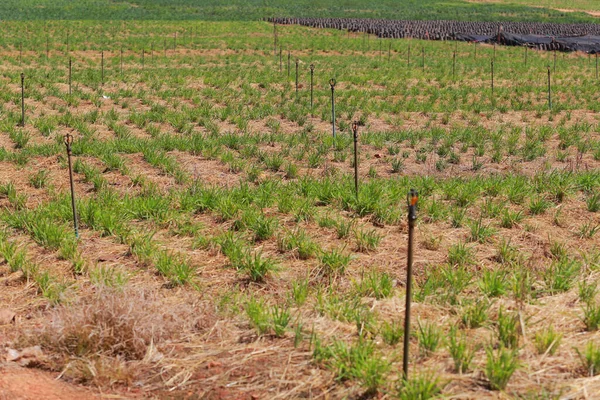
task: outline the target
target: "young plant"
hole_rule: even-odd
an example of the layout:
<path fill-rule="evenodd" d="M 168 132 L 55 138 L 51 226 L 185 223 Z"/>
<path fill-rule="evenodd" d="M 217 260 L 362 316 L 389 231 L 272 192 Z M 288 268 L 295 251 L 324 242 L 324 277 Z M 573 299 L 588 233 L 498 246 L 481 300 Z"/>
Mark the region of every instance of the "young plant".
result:
<path fill-rule="evenodd" d="M 273 306 L 271 309 L 271 313 L 272 327 L 276 337 L 284 337 L 285 333 L 291 319 L 291 315 L 289 309 L 286 307 Z"/>
<path fill-rule="evenodd" d="M 478 283 L 480 288 L 484 295 L 488 297 L 497 297 L 501 296 L 505 294 L 507 289 L 507 283 L 506 274 L 504 271 L 495 269 L 493 270 L 485 270 L 483 274 Z"/>
<path fill-rule="evenodd" d="M 375 250 L 378 246 L 383 236 L 379 235 L 375 230 L 355 229 L 355 234 L 357 245 L 357 251 L 366 252 Z"/>
<path fill-rule="evenodd" d="M 454 362 L 455 371 L 460 374 L 464 372 L 468 372 L 475 353 L 475 347 L 471 346 L 464 332 L 459 335 L 457 326 L 452 326 L 450 330 L 448 347 L 451 356 Z"/>
<path fill-rule="evenodd" d="M 352 258 L 352 256 L 348 254 L 344 254 L 342 250 L 338 249 L 332 249 L 329 251 L 323 251 L 320 256 L 321 270 L 324 276 L 335 277 L 344 275 L 346 269 L 348 265 Z"/>
<path fill-rule="evenodd" d="M 510 379 L 519 366 L 518 355 L 518 350 L 514 349 L 508 349 L 501 346 L 495 351 L 491 345 L 486 348 L 487 363 L 486 361 L 485 371 L 489 384 L 491 390 L 504 390 L 506 387 Z"/>
<path fill-rule="evenodd" d="M 438 346 L 441 340 L 441 333 L 437 325 L 433 323 L 426 323 L 422 325 L 419 319 L 418 324 L 418 329 L 417 333 L 420 350 L 422 356 L 426 357 L 434 353 Z"/>
<path fill-rule="evenodd" d="M 546 354 L 554 355 L 560 345 L 562 334 L 555 332 L 553 326 L 548 327 L 536 333 L 534 337 L 534 341 L 536 349 L 539 354 Z"/>
<path fill-rule="evenodd" d="M 269 275 L 278 269 L 278 267 L 274 260 L 267 258 L 263 258 L 261 252 L 257 252 L 253 254 L 248 250 L 240 261 L 239 269 L 247 273 L 251 281 L 259 283 L 264 282 Z"/>
<path fill-rule="evenodd" d="M 269 313 L 266 305 L 262 299 L 251 298 L 246 304 L 246 314 L 248 317 L 252 326 L 256 329 L 259 335 L 262 335 L 268 332 L 270 328 L 270 318 Z"/>
<path fill-rule="evenodd" d="M 509 314 L 504 311 L 502 307 L 499 309 L 498 316 L 497 326 L 498 332 L 498 337 L 503 346 L 509 348 L 515 348 L 518 346 L 519 336 L 519 319 L 517 314 Z"/>
<path fill-rule="evenodd" d="M 399 320 L 392 320 L 391 323 L 385 320 L 380 329 L 381 335 L 385 343 L 392 346 L 398 344 L 403 337 L 404 333 L 403 322 Z"/>
<path fill-rule="evenodd" d="M 429 374 L 423 373 L 412 377 L 409 379 L 403 379 L 399 388 L 398 394 L 398 398 L 402 400 L 416 400 L 414 399 L 424 400 L 436 398 L 441 394 L 442 388 L 438 378 Z"/>
<path fill-rule="evenodd" d="M 596 343 L 589 341 L 582 353 L 579 349 L 575 349 L 581 361 L 583 367 L 589 375 L 590 377 L 598 375 L 600 372 L 600 347 L 595 344 Z"/>

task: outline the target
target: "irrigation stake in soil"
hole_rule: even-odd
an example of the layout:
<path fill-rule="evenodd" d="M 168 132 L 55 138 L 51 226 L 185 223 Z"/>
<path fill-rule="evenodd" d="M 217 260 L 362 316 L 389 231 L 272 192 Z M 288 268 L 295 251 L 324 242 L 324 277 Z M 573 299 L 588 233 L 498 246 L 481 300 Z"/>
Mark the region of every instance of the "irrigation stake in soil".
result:
<path fill-rule="evenodd" d="M 71 156 L 72 154 L 72 150 L 71 146 L 73 142 L 73 136 L 69 134 L 66 134 L 64 140 L 65 146 L 66 144 L 69 173 L 70 180 L 71 198 L 73 218 L 75 237 L 79 239 L 78 228 L 78 221 L 76 209 L 75 193 L 74 188 L 74 182 L 73 177 Z"/>
<path fill-rule="evenodd" d="M 358 180 L 358 122 L 354 121 L 352 126 L 354 145 L 354 174 L 355 192 L 357 200 L 358 200 L 359 195 Z"/>
<path fill-rule="evenodd" d="M 101 55 L 101 79 L 102 87 L 104 84 L 104 54 L 102 50 Z"/>
<path fill-rule="evenodd" d="M 298 95 L 298 75 L 299 63 L 299 59 L 296 59 L 295 64 L 295 86 L 296 98 Z"/>
<path fill-rule="evenodd" d="M 548 102 L 549 108 L 551 111 L 552 107 L 551 90 L 551 73 L 549 65 L 547 68 L 548 78 Z"/>
<path fill-rule="evenodd" d="M 456 51 L 454 51 L 453 54 L 453 60 L 452 71 L 452 75 L 453 81 L 455 78 L 455 72 L 456 56 Z"/>
<path fill-rule="evenodd" d="M 494 61 L 491 61 L 491 100 L 492 106 L 493 106 L 495 102 L 494 99 Z"/>
<path fill-rule="evenodd" d="M 403 376 L 404 380 L 408 380 L 409 345 L 410 333 L 410 322 L 412 279 L 413 250 L 414 232 L 415 223 L 417 218 L 417 213 L 418 193 L 415 189 L 411 189 L 408 195 L 408 225 L 409 229 L 408 236 L 407 264 L 406 296 L 404 330 L 403 357 Z"/>
<path fill-rule="evenodd" d="M 310 98 L 311 116 L 313 112 L 313 81 L 314 71 L 315 67 L 314 64 L 310 64 Z"/>
<path fill-rule="evenodd" d="M 21 122 L 20 124 L 23 128 L 25 125 L 25 114 L 24 95 L 24 81 L 25 77 L 24 73 L 21 73 L 20 78 L 21 76 L 21 93 L 22 97 L 21 102 L 21 112 L 22 110 Z"/>
<path fill-rule="evenodd" d="M 331 94 L 332 114 L 332 130 L 334 139 L 336 138 L 335 121 L 335 106 L 334 93 L 335 89 L 336 81 L 333 77 L 329 82 L 331 89 Z"/>
<path fill-rule="evenodd" d="M 73 59 L 69 58 L 69 92 L 69 96 L 73 95 L 72 94 L 72 60 Z"/>

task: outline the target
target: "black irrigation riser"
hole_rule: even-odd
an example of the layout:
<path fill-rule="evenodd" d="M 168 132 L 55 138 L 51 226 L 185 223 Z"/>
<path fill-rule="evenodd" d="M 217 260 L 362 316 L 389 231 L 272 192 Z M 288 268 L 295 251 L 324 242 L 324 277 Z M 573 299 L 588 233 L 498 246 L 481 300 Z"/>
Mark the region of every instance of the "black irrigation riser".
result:
<path fill-rule="evenodd" d="M 69 68 L 68 74 L 69 92 L 69 96 L 73 95 L 72 94 L 72 60 L 73 59 L 69 58 L 69 64 L 68 68 Z"/>
<path fill-rule="evenodd" d="M 407 272 L 406 285 L 405 308 L 404 330 L 403 351 L 403 379 L 408 380 L 409 351 L 410 331 L 411 308 L 412 286 L 413 247 L 414 241 L 414 230 L 417 217 L 418 193 L 415 189 L 411 189 L 408 195 L 407 204 L 408 202 L 408 235 L 407 258 Z"/>
<path fill-rule="evenodd" d="M 72 150 L 73 136 L 67 133 L 64 138 L 64 142 L 66 147 L 69 173 L 70 184 L 71 196 L 71 202 L 72 208 L 74 229 L 75 237 L 79 239 L 78 224 L 78 220 L 76 208 L 76 202 L 75 195 L 73 173 L 71 156 L 72 158 Z"/>
<path fill-rule="evenodd" d="M 456 59 L 456 49 L 453 53 L 453 57 L 452 72 L 452 77 L 453 81 L 455 79 L 455 75 Z"/>
<path fill-rule="evenodd" d="M 336 81 L 333 77 L 329 82 L 331 89 L 331 96 L 332 116 L 332 132 L 334 140 L 336 138 L 335 119 L 335 96 L 334 96 Z"/>
<path fill-rule="evenodd" d="M 23 127 L 25 126 L 25 106 L 24 97 L 25 99 L 24 84 L 25 77 L 24 73 L 20 73 L 21 83 L 21 109 L 22 113 L 21 117 L 20 126 Z"/>
<path fill-rule="evenodd" d="M 358 171 L 358 121 L 354 121 L 352 125 L 353 138 L 354 144 L 354 177 L 355 189 L 356 199 L 358 200 L 359 196 L 359 192 Z"/>
<path fill-rule="evenodd" d="M 274 56 L 276 56 L 277 48 L 277 26 L 275 21 L 273 21 L 273 27 L 274 45 Z"/>
<path fill-rule="evenodd" d="M 299 75 L 299 59 L 296 59 L 295 64 L 295 89 L 296 97 L 298 96 L 299 84 L 298 80 L 299 78 L 298 73 Z"/>
<path fill-rule="evenodd" d="M 104 51 L 102 51 L 101 54 L 101 79 L 102 87 L 104 84 Z"/>
<path fill-rule="evenodd" d="M 315 66 L 311 62 L 310 67 L 310 99 L 311 117 L 313 114 L 313 88 L 314 72 Z"/>
<path fill-rule="evenodd" d="M 491 66 L 491 103 L 493 107 L 495 105 L 494 92 L 494 61 L 492 60 L 490 64 Z"/>
<path fill-rule="evenodd" d="M 552 108 L 551 87 L 551 73 L 549 65 L 547 68 L 548 82 L 548 104 L 550 111 Z"/>

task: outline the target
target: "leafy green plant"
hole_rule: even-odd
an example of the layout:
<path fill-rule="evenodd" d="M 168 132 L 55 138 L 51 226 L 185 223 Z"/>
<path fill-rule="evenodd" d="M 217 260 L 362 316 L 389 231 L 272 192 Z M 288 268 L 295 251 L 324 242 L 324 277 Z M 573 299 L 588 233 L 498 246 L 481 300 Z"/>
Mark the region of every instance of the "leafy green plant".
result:
<path fill-rule="evenodd" d="M 319 258 L 320 260 L 322 273 L 326 276 L 331 276 L 335 277 L 340 276 L 344 274 L 347 267 L 352 258 L 352 256 L 348 254 L 344 254 L 343 250 L 337 249 L 330 249 L 332 250 L 322 252 Z"/>
<path fill-rule="evenodd" d="M 262 253 L 260 252 L 252 253 L 248 251 L 244 254 L 243 258 L 239 262 L 238 269 L 247 272 L 250 280 L 254 282 L 264 282 L 268 275 L 278 270 L 279 268 L 275 261 L 269 258 L 263 258 Z"/>
<path fill-rule="evenodd" d="M 375 353 L 375 347 L 373 342 L 361 339 L 355 345 L 349 346 L 341 341 L 334 341 L 330 346 L 324 346 L 317 341 L 313 355 L 317 362 L 324 362 L 329 367 L 335 371 L 337 379 L 343 381 L 351 379 L 359 381 L 365 388 L 368 394 L 372 394 L 376 393 L 385 381 L 386 374 L 390 367 L 389 362 L 385 360 L 380 356 Z"/>
<path fill-rule="evenodd" d="M 455 371 L 459 373 L 468 372 L 474 356 L 475 354 L 475 347 L 470 345 L 468 340 L 464 333 L 459 334 L 456 326 L 452 326 L 449 333 L 449 337 L 448 348 L 451 356 L 454 362 Z"/>
<path fill-rule="evenodd" d="M 503 346 L 509 348 L 515 348 L 518 346 L 519 338 L 519 319 L 517 314 L 515 313 L 512 314 L 506 313 L 501 306 L 498 313 L 497 330 L 499 339 Z"/>
<path fill-rule="evenodd" d="M 590 341 L 587 344 L 584 350 L 582 351 L 579 349 L 575 349 L 581 361 L 583 367 L 586 371 L 589 376 L 596 376 L 600 371 L 600 348 L 595 343 Z"/>
<path fill-rule="evenodd" d="M 393 320 L 390 322 L 384 321 L 380 329 L 381 335 L 385 343 L 392 346 L 398 344 L 403 337 L 404 333 L 403 323 L 399 320 Z"/>
<path fill-rule="evenodd" d="M 299 280 L 292 282 L 292 297 L 297 307 L 304 305 L 308 297 L 309 291 L 309 283 L 308 279 L 302 279 L 304 280 Z"/>
<path fill-rule="evenodd" d="M 286 329 L 291 319 L 291 315 L 289 309 L 286 307 L 272 306 L 271 311 L 272 327 L 276 337 L 282 337 L 285 335 Z"/>
<path fill-rule="evenodd" d="M 407 380 L 406 379 L 402 380 L 398 392 L 398 398 L 402 400 L 413 400 L 417 399 L 424 400 L 436 398 L 441 394 L 442 387 L 438 378 L 427 373 L 424 373 L 414 376 Z"/>
<path fill-rule="evenodd" d="M 418 324 L 417 338 L 418 337 L 420 351 L 422 356 L 428 356 L 434 353 L 440 343 L 441 339 L 441 333 L 437 325 L 433 323 L 429 323 L 421 324 L 419 319 Z"/>
<path fill-rule="evenodd" d="M 375 230 L 355 229 L 355 234 L 357 245 L 357 250 L 361 252 L 366 252 L 375 250 L 378 246 L 383 236 L 379 235 Z"/>
<path fill-rule="evenodd" d="M 486 349 L 487 360 L 485 368 L 485 373 L 488 379 L 490 388 L 492 390 L 504 390 L 513 374 L 519 368 L 518 353 L 517 349 L 508 349 L 504 347 L 500 347 L 494 351 L 493 347 L 489 346 Z"/>
<path fill-rule="evenodd" d="M 257 331 L 260 336 L 268 332 L 270 328 L 270 318 L 267 306 L 262 299 L 250 298 L 246 304 L 245 310 L 248 317 L 252 325 Z"/>
<path fill-rule="evenodd" d="M 463 309 L 461 320 L 462 324 L 467 328 L 474 329 L 482 326 L 489 318 L 489 309 L 491 305 L 489 301 L 485 300 L 474 302 L 468 303 Z"/>
<path fill-rule="evenodd" d="M 448 251 L 448 263 L 452 265 L 464 266 L 472 264 L 474 261 L 474 257 L 472 248 L 463 243 L 458 243 L 451 246 Z"/>
<path fill-rule="evenodd" d="M 496 297 L 501 296 L 506 293 L 507 288 L 507 284 L 506 273 L 501 270 L 485 270 L 482 275 L 478 283 L 479 286 L 484 295 L 488 297 Z"/>
<path fill-rule="evenodd" d="M 380 299 L 386 298 L 391 296 L 393 292 L 393 280 L 391 276 L 385 272 L 381 273 L 377 271 L 371 271 L 365 275 L 359 284 L 355 284 L 355 288 L 358 294 L 362 296 L 371 296 Z"/>
<path fill-rule="evenodd" d="M 554 355 L 560 345 L 562 334 L 556 332 L 552 326 L 544 329 L 537 332 L 534 337 L 534 343 L 538 354 L 546 354 Z"/>
<path fill-rule="evenodd" d="M 587 331 L 597 331 L 600 326 L 600 307 L 594 299 L 590 299 L 584 304 L 583 309 L 583 321 L 585 325 Z"/>
<path fill-rule="evenodd" d="M 32 187 L 39 189 L 47 186 L 48 178 L 49 178 L 48 171 L 43 169 L 42 169 L 29 176 L 29 181 Z"/>

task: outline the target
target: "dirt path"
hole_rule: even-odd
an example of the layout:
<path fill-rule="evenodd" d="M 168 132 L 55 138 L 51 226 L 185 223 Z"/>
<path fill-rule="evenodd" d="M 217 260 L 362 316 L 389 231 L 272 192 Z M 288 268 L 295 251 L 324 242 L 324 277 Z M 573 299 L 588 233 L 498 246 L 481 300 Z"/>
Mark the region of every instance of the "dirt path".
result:
<path fill-rule="evenodd" d="M 0 400 L 73 400 L 96 399 L 102 398 L 88 389 L 78 387 L 55 379 L 55 374 L 33 369 L 28 369 L 17 367 L 12 367 L 0 366 Z"/>

